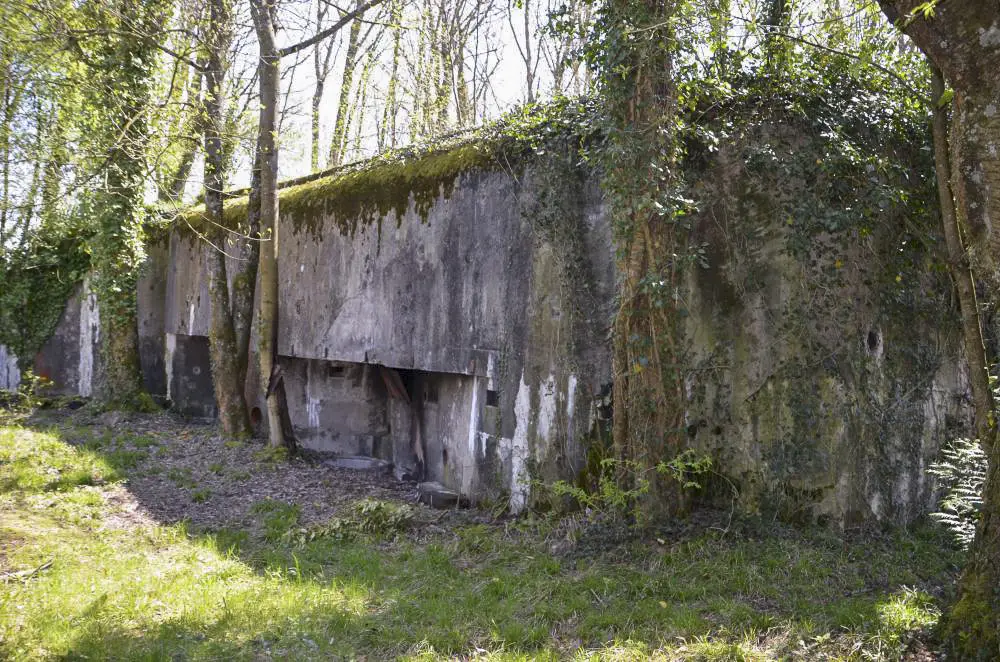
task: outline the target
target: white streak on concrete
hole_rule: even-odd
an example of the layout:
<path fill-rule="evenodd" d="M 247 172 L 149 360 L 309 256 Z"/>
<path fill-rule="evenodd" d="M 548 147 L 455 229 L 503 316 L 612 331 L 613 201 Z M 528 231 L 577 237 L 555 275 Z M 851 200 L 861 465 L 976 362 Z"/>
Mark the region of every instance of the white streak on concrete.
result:
<path fill-rule="evenodd" d="M 80 314 L 79 318 L 80 328 L 78 374 L 78 394 L 85 397 L 91 396 L 93 390 L 94 346 L 99 342 L 100 326 L 99 311 L 96 296 L 91 290 L 89 277 L 85 277 L 81 293 Z"/>
<path fill-rule="evenodd" d="M 510 491 L 510 508 L 512 513 L 519 513 L 526 507 L 530 491 L 530 475 L 527 462 L 529 455 L 528 435 L 529 421 L 531 410 L 531 389 L 524 381 L 522 372 L 514 409 L 516 424 L 514 436 L 510 443 L 511 478 Z"/>
<path fill-rule="evenodd" d="M 487 368 L 486 373 L 488 382 L 487 383 L 487 388 L 492 391 L 497 390 L 496 386 L 497 374 L 497 364 L 495 352 L 489 352 L 487 362 Z"/>
<path fill-rule="evenodd" d="M 195 318 L 195 305 L 193 301 L 189 305 L 188 331 L 188 335 L 193 335 L 193 331 Z"/>
<path fill-rule="evenodd" d="M 172 385 L 173 379 L 173 359 L 176 348 L 176 335 L 169 332 L 165 334 L 165 346 L 164 357 L 166 377 L 166 394 L 167 400 L 171 400 Z"/>
<path fill-rule="evenodd" d="M 568 433 L 572 435 L 572 428 L 575 411 L 575 393 L 578 381 L 575 375 L 570 374 L 568 378 L 567 383 L 567 421 Z"/>
<path fill-rule="evenodd" d="M 539 395 L 537 435 L 547 441 L 551 440 L 558 408 L 558 391 L 555 376 L 550 374 L 546 380 L 540 385 Z"/>
<path fill-rule="evenodd" d="M 0 344 L 0 390 L 15 390 L 19 387 L 21 377 L 16 356 L 4 346 Z"/>
<path fill-rule="evenodd" d="M 880 493 L 876 493 L 870 498 L 869 506 L 872 512 L 876 519 L 881 519 L 882 509 L 882 499 Z"/>
<path fill-rule="evenodd" d="M 474 377 L 472 381 L 472 401 L 468 431 L 468 439 L 469 457 L 474 458 L 476 454 L 476 440 L 479 424 L 479 416 L 478 397 L 479 387 L 478 378 Z"/>
<path fill-rule="evenodd" d="M 308 427 L 315 429 L 320 427 L 319 421 L 320 399 L 313 397 L 311 390 L 313 367 L 313 362 L 309 361 L 307 365 L 306 394 L 306 409 L 308 422 L 307 423 Z"/>

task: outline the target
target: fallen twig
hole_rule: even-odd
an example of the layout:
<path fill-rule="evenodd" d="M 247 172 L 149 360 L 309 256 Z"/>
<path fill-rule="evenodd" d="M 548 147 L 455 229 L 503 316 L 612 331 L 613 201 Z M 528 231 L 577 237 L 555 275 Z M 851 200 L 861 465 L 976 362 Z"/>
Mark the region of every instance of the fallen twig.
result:
<path fill-rule="evenodd" d="M 54 560 L 51 559 L 31 570 L 26 570 L 15 572 L 0 573 L 0 577 L 5 583 L 11 580 L 27 581 L 29 579 L 52 566 Z"/>

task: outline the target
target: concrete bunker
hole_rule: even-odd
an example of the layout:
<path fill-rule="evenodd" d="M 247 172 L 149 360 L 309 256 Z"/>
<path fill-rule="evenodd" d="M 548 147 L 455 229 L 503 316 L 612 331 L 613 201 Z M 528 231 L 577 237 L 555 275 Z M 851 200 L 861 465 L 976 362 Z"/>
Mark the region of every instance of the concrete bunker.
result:
<path fill-rule="evenodd" d="M 517 512 L 537 498 L 533 484 L 580 477 L 589 460 L 598 461 L 610 415 L 611 352 L 608 333 L 615 313 L 618 274 L 608 214 L 594 173 L 547 172 L 542 155 L 520 161 L 515 171 L 475 162 L 427 185 L 418 159 L 298 184 L 283 194 L 279 229 L 279 354 L 292 428 L 303 447 L 344 456 L 367 456 L 392 462 L 399 475 L 437 481 L 472 501 L 506 502 Z M 687 437 L 693 450 L 710 456 L 720 477 L 719 502 L 749 512 L 776 512 L 784 518 L 834 522 L 844 526 L 871 521 L 907 522 L 933 508 L 936 487 L 923 471 L 945 440 L 962 435 L 970 419 L 967 372 L 949 301 L 948 278 L 928 269 L 919 242 L 909 242 L 901 255 L 899 234 L 931 218 L 907 218 L 905 206 L 883 208 L 862 243 L 849 225 L 833 230 L 789 202 L 805 200 L 850 217 L 836 186 L 784 177 L 780 168 L 755 166 L 747 151 L 801 158 L 822 135 L 803 126 L 802 119 L 768 120 L 740 143 L 726 144 L 689 173 L 700 208 L 690 219 L 692 246 L 705 248 L 705 263 L 685 270 L 679 324 Z M 149 259 L 138 286 L 140 348 L 146 388 L 186 414 L 204 419 L 215 415 L 208 347 L 207 245 L 180 222 L 147 245 Z M 100 371 L 91 309 L 80 324 L 82 293 L 69 302 L 65 319 L 38 365 L 68 364 L 61 389 L 84 394 Z M 368 192 L 394 167 L 407 175 L 392 188 L 395 202 L 366 215 L 354 186 L 372 174 Z M 260 379 L 252 358 L 244 392 L 259 413 Z"/>

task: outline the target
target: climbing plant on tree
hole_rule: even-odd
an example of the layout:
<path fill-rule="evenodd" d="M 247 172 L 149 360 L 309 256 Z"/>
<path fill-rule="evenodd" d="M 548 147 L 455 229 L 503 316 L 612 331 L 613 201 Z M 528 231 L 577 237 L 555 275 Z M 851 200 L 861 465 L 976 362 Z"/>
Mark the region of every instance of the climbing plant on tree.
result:
<path fill-rule="evenodd" d="M 89 191 L 86 206 L 93 221 L 95 233 L 89 244 L 94 274 L 93 284 L 100 307 L 104 382 L 97 393 L 106 404 L 130 406 L 138 404 L 143 393 L 138 350 L 136 307 L 136 283 L 144 254 L 143 247 L 144 194 L 146 189 L 148 126 L 151 83 L 155 68 L 158 41 L 162 38 L 162 28 L 169 6 L 167 0 L 118 0 L 113 5 L 97 8 L 95 19 L 108 36 L 94 42 L 89 59 L 97 84 L 92 90 L 96 121 L 95 152 L 99 161 L 93 188 Z"/>
<path fill-rule="evenodd" d="M 597 22 L 598 46 L 591 54 L 592 65 L 596 69 L 608 119 L 606 144 L 602 146 L 603 185 L 610 207 L 621 275 L 618 310 L 613 329 L 613 448 L 619 463 L 619 481 L 626 489 L 636 473 L 646 473 L 678 456 L 683 450 L 682 420 L 684 408 L 683 377 L 679 370 L 678 318 L 675 296 L 683 266 L 685 241 L 684 211 L 679 201 L 676 167 L 678 160 L 678 91 L 674 68 L 677 45 L 676 22 L 682 0 L 614 0 L 606 5 Z M 686 507 L 683 491 L 664 475 L 652 480 L 643 510 L 648 515 L 679 512 Z"/>

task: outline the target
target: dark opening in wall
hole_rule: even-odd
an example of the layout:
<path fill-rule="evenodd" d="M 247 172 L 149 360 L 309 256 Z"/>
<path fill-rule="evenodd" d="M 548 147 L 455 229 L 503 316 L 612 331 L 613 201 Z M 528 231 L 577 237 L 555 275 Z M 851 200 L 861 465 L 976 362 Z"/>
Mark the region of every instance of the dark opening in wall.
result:
<path fill-rule="evenodd" d="M 866 341 L 868 352 L 871 354 L 876 354 L 879 350 L 881 346 L 881 338 L 879 332 L 874 330 L 868 332 Z"/>
<path fill-rule="evenodd" d="M 499 402 L 499 391 L 491 390 L 487 390 L 486 405 L 492 407 L 498 407 L 500 403 Z"/>
<path fill-rule="evenodd" d="M 208 337 L 202 336 L 190 336 L 177 334 L 175 338 L 175 347 L 172 357 L 172 368 L 171 397 L 175 411 L 186 416 L 210 419 L 217 415 L 211 371 L 211 362 Z"/>

